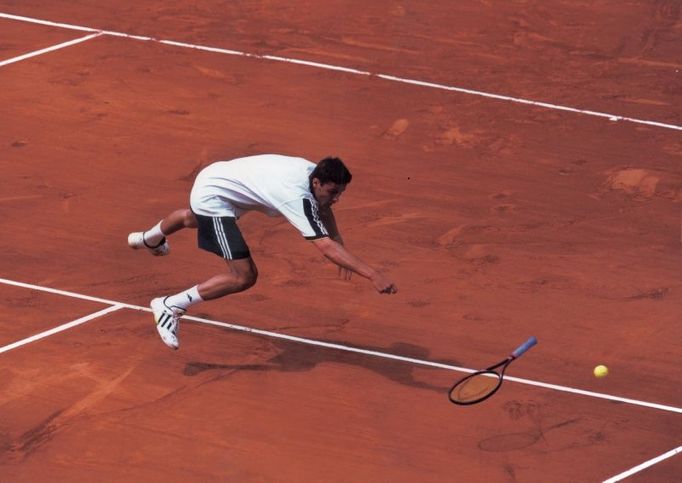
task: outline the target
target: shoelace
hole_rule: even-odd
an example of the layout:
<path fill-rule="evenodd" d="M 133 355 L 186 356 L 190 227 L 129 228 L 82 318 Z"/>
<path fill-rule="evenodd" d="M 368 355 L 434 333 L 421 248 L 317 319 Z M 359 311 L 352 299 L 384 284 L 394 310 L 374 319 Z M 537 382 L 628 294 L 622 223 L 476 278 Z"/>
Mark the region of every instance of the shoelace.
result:
<path fill-rule="evenodd" d="M 168 312 L 171 318 L 172 322 L 172 331 L 175 333 L 179 324 L 179 320 L 185 313 L 187 311 L 179 307 L 175 306 L 168 307 L 164 301 L 164 305 Z"/>

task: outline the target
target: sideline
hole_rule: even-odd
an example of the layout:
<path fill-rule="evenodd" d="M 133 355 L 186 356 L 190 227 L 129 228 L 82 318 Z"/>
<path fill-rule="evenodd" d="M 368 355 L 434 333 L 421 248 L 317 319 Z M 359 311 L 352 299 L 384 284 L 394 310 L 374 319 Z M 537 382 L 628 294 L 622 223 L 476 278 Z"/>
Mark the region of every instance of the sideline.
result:
<path fill-rule="evenodd" d="M 0 12 L 0 18 L 26 22 L 61 28 L 91 32 L 112 36 L 128 38 L 138 40 L 158 42 L 162 44 L 211 52 L 294 64 L 367 76 L 373 76 L 384 80 L 418 86 L 449 91 L 515 103 L 603 118 L 613 122 L 620 121 L 682 131 L 682 125 L 669 124 L 656 121 L 634 118 L 596 111 L 586 110 L 555 104 L 464 88 L 406 78 L 379 73 L 373 73 L 346 67 L 272 55 L 263 55 L 169 40 L 156 39 L 148 36 L 134 35 L 120 32 L 101 30 L 93 28 L 9 14 Z"/>

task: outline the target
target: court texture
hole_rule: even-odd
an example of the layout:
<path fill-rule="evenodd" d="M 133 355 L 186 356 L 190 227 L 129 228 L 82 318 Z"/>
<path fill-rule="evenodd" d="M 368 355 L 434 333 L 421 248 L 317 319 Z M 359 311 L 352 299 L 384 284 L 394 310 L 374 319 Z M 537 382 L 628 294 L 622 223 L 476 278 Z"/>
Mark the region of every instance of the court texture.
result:
<path fill-rule="evenodd" d="M 682 480 L 682 281 L 682 22 L 679 2 L 646 0 L 314 1 L 0 0 L 0 369 L 0 481 L 220 482 L 669 482 Z M 282 153 L 317 160 L 329 155 L 343 157 L 355 176 L 334 211 L 348 248 L 395 279 L 400 293 L 381 296 L 359 275 L 348 281 L 284 220 L 250 213 L 240 223 L 260 273 L 258 284 L 246 292 L 196 306 L 181 322 L 181 350 L 172 352 L 158 339 L 148 304 L 152 297 L 182 291 L 224 268 L 217 256 L 197 250 L 194 231 L 184 230 L 171 239 L 171 256 L 158 258 L 127 248 L 127 233 L 147 229 L 172 210 L 186 206 L 194 175 L 210 162 L 259 153 Z M 448 388 L 456 379 L 501 360 L 531 335 L 540 342 L 509 367 L 502 389 L 483 403 L 458 407 L 447 400 Z M 610 374 L 598 379 L 591 372 L 602 363 Z"/>

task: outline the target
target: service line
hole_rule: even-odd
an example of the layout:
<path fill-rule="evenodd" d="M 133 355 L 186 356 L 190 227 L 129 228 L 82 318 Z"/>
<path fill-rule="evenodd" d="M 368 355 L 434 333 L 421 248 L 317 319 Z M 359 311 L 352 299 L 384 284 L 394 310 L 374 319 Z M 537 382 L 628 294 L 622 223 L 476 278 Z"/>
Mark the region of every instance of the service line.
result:
<path fill-rule="evenodd" d="M 94 28 L 50 21 L 4 13 L 0 12 L 0 18 L 26 22 L 61 28 L 100 33 L 106 35 L 153 42 L 184 48 L 188 48 L 216 53 L 287 63 L 366 76 L 371 76 L 388 81 L 429 88 L 450 91 L 502 101 L 534 106 L 542 108 L 602 118 L 612 121 L 622 121 L 662 128 L 682 131 L 682 125 L 678 125 L 629 117 L 621 115 L 582 109 L 545 102 L 492 93 L 466 88 L 406 78 L 380 73 L 376 73 L 345 67 L 299 59 L 268 55 L 263 55 L 169 40 L 157 39 L 149 36 L 135 35 L 113 31 L 99 30 Z"/>
<path fill-rule="evenodd" d="M 613 477 L 603 481 L 603 483 L 614 483 L 622 480 L 630 476 L 656 464 L 677 454 L 682 452 L 682 446 L 680 446 L 659 456 L 647 461 L 624 472 Z"/>
<path fill-rule="evenodd" d="M 5 346 L 0 348 L 0 353 L 6 352 L 27 344 L 41 339 L 60 332 L 79 325 L 112 312 L 119 310 L 124 307 L 117 304 L 80 318 L 53 328 Z"/>
<path fill-rule="evenodd" d="M 0 67 L 16 62 L 50 52 L 74 45 L 94 38 L 103 34 L 101 33 L 94 33 L 86 36 L 65 42 L 59 44 L 35 51 L 2 61 L 0 61 Z"/>
<path fill-rule="evenodd" d="M 419 365 L 465 373 L 473 373 L 475 369 L 462 367 L 436 362 L 397 355 L 389 353 L 364 349 L 346 345 L 311 339 L 213 320 L 191 316 L 184 316 L 183 319 L 243 332 L 310 345 L 382 358 Z M 639 406 L 675 413 L 682 414 L 682 408 L 590 391 L 509 376 L 505 376 L 505 380 L 527 385 L 579 395 Z M 89 317 L 93 318 L 121 308 L 126 308 L 139 311 L 152 312 L 149 308 L 52 288 L 0 278 L 0 283 L 89 301 L 99 302 L 113 306 Z"/>

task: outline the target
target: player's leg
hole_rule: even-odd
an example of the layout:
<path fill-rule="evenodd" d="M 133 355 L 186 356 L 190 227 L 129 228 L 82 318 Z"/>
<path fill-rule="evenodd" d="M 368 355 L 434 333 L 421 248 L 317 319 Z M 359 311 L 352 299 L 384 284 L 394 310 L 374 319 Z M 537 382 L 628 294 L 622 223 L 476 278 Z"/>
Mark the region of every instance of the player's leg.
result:
<path fill-rule="evenodd" d="M 227 270 L 201 283 L 176 294 L 152 300 L 151 306 L 160 336 L 166 345 L 174 349 L 179 348 L 178 331 L 180 318 L 192 305 L 248 289 L 256 283 L 258 274 L 256 266 L 251 258 L 249 249 L 237 225 L 235 217 L 214 217 L 199 215 L 192 215 L 198 230 L 198 244 L 200 248 L 212 252 L 225 260 Z"/>
<path fill-rule="evenodd" d="M 257 268 L 252 258 L 248 258 L 233 260 L 225 260 L 228 269 L 223 273 L 215 275 L 206 281 L 198 285 L 198 292 L 203 300 L 210 300 L 234 293 L 240 292 L 248 289 L 256 283 L 258 275 Z"/>
<path fill-rule="evenodd" d="M 197 228 L 197 221 L 195 216 L 191 209 L 179 209 L 171 213 L 158 224 L 158 233 L 154 232 L 147 235 L 150 236 L 162 236 L 160 237 L 168 236 L 184 228 Z"/>
<path fill-rule="evenodd" d="M 131 248 L 136 249 L 146 248 L 152 254 L 156 256 L 163 256 L 168 254 L 170 249 L 166 237 L 184 228 L 197 228 L 196 218 L 190 209 L 180 209 L 174 211 L 148 230 L 143 232 L 134 232 L 129 234 L 128 239 L 128 243 Z"/>

